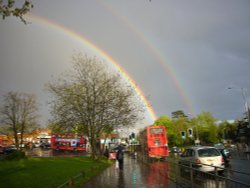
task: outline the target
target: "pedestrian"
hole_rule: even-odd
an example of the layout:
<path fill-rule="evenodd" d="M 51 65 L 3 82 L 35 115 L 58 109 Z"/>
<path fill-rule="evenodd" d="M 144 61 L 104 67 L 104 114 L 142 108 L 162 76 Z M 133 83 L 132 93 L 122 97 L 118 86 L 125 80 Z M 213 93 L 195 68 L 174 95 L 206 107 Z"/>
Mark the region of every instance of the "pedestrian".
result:
<path fill-rule="evenodd" d="M 109 158 L 109 150 L 107 146 L 105 147 L 104 156 L 108 158 Z"/>
<path fill-rule="evenodd" d="M 250 155 L 249 147 L 247 143 L 245 143 L 245 148 L 246 158 L 249 159 L 249 153 Z"/>
<path fill-rule="evenodd" d="M 116 155 L 116 160 L 118 161 L 119 165 L 119 169 L 122 170 L 123 170 L 124 155 L 123 151 L 121 147 L 119 147 L 117 152 Z"/>

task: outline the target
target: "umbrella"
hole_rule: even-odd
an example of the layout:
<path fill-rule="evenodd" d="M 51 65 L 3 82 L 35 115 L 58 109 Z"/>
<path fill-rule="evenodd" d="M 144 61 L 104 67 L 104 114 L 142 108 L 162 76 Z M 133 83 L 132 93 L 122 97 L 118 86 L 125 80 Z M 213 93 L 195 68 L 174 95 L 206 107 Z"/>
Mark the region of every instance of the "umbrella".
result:
<path fill-rule="evenodd" d="M 120 144 L 121 145 L 116 146 L 118 147 L 113 148 L 113 150 L 124 150 L 126 148 L 124 146 Z"/>

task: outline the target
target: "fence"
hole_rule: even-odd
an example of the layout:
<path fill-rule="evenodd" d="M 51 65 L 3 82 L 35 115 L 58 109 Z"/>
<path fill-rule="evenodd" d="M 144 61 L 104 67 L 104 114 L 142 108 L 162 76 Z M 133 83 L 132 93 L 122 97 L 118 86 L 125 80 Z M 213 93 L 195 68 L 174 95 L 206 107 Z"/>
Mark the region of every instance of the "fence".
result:
<path fill-rule="evenodd" d="M 86 174 L 92 172 L 92 173 L 97 171 L 99 168 L 98 164 L 97 166 L 93 166 L 92 168 L 87 169 L 84 171 L 82 171 L 76 175 L 68 178 L 68 180 L 67 180 L 63 183 L 61 185 L 57 186 L 57 188 L 70 187 L 75 186 L 73 185 L 77 182 L 81 182 L 86 176 Z"/>
<path fill-rule="evenodd" d="M 250 187 L 250 183 L 244 182 L 244 179 L 248 179 L 250 178 L 250 174 L 248 173 L 243 172 L 234 170 L 227 168 L 219 168 L 215 166 L 213 166 L 215 170 L 213 173 L 209 172 L 203 172 L 199 170 L 200 169 L 194 167 L 194 164 L 189 161 L 184 161 L 189 164 L 188 165 L 184 165 L 180 162 L 183 161 L 178 158 L 167 158 L 167 163 L 168 161 L 171 165 L 171 171 L 170 176 L 169 178 L 175 182 L 177 186 L 177 187 L 196 188 L 226 188 L 230 187 L 235 188 L 246 188 Z M 223 170 L 223 173 L 219 173 L 222 172 Z M 201 164 L 204 165 L 206 164 Z M 212 165 L 207 165 L 210 166 Z"/>

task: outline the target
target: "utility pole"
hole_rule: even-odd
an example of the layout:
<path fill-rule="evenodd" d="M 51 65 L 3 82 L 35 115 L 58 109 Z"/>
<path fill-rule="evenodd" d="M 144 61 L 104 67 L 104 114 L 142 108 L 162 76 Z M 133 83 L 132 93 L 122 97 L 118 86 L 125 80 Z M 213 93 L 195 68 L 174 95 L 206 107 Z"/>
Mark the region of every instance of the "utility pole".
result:
<path fill-rule="evenodd" d="M 199 145 L 200 143 L 199 136 L 198 127 L 196 123 L 195 124 L 195 130 L 196 134 L 195 145 Z M 192 116 L 191 118 L 190 116 L 190 122 L 192 120 Z M 191 113 L 187 113 L 190 115 L 191 116 Z"/>
<path fill-rule="evenodd" d="M 248 104 L 246 99 L 245 88 L 240 88 L 241 90 L 242 95 L 244 103 L 245 112 L 247 117 L 248 124 L 247 127 L 250 128 L 250 118 Z M 233 89 L 233 87 L 229 87 L 228 89 Z"/>
<path fill-rule="evenodd" d="M 246 96 L 244 88 L 241 88 L 243 99 L 244 101 L 245 109 L 248 121 L 248 126 L 246 127 L 250 128 L 250 122 L 249 111 L 248 104 L 246 98 Z"/>

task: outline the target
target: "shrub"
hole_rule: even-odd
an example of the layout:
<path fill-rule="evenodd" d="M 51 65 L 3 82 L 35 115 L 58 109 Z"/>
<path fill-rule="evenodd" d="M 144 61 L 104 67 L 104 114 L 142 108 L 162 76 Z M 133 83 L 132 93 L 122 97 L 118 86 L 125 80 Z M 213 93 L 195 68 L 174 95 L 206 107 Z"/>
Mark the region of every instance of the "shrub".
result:
<path fill-rule="evenodd" d="M 7 155 L 5 159 L 8 160 L 18 160 L 26 158 L 25 153 L 26 152 L 19 151 L 17 150 L 13 152 L 8 155 Z"/>

